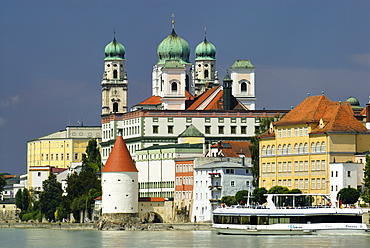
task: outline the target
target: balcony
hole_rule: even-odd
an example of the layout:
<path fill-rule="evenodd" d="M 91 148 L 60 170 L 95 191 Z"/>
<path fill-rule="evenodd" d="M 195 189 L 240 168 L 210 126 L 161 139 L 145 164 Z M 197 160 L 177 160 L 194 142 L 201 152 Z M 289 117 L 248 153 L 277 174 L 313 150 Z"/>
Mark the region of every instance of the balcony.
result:
<path fill-rule="evenodd" d="M 223 189 L 222 188 L 222 186 L 218 185 L 211 185 L 209 186 L 208 186 L 210 190 L 214 191 L 219 190 Z"/>
<path fill-rule="evenodd" d="M 221 177 L 221 173 L 210 173 L 208 174 L 212 177 Z"/>

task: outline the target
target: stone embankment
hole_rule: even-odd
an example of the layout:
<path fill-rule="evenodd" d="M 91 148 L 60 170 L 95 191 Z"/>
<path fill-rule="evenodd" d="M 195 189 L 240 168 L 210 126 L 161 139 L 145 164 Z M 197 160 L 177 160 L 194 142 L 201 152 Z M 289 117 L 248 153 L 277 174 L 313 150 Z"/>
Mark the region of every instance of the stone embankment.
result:
<path fill-rule="evenodd" d="M 176 230 L 192 231 L 197 230 L 213 230 L 211 223 L 199 223 L 195 224 L 191 223 L 158 223 L 134 224 L 121 224 L 107 223 L 102 225 L 101 223 L 64 223 L 60 222 L 56 223 L 34 223 L 12 222 L 0 222 L 0 228 L 45 228 L 49 229 L 72 230 L 122 230 L 153 231 Z"/>

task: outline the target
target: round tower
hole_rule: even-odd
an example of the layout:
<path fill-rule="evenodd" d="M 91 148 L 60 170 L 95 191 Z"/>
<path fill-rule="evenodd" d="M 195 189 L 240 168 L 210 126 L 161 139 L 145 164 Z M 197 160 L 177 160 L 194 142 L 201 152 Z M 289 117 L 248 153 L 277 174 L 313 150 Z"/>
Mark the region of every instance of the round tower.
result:
<path fill-rule="evenodd" d="M 134 163 L 122 137 L 123 136 L 118 136 L 106 163 L 102 171 L 102 177 L 101 181 L 102 185 L 102 211 L 103 217 L 114 218 L 114 216 L 123 217 L 119 215 L 132 214 L 129 216 L 137 216 L 138 212 L 138 171 Z"/>

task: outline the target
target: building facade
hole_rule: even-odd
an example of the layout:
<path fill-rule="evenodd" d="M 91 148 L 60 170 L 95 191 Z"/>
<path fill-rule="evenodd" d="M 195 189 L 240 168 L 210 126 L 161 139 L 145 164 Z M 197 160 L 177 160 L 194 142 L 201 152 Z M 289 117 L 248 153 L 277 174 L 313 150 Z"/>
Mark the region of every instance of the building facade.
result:
<path fill-rule="evenodd" d="M 323 193 L 327 194 L 331 192 L 330 173 L 330 163 L 344 163 L 348 161 L 355 161 L 355 153 L 364 152 L 370 148 L 370 133 L 361 122 L 354 117 L 352 108 L 349 103 L 343 102 L 335 102 L 331 101 L 323 95 L 308 97 L 294 109 L 277 122 L 271 124 L 269 130 L 260 136 L 260 154 L 259 185 L 268 189 L 276 185 L 285 186 L 291 189 L 296 188 L 301 190 L 305 193 Z"/>

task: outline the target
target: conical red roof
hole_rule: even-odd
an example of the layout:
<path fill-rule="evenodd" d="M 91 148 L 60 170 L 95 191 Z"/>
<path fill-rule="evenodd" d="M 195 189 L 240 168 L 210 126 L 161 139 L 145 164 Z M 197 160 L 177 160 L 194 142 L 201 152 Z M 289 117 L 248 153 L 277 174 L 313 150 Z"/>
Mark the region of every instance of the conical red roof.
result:
<path fill-rule="evenodd" d="M 102 171 L 103 172 L 138 172 L 138 171 L 135 165 L 124 141 L 122 137 L 123 136 L 118 136 L 112 150 L 104 167 Z"/>

